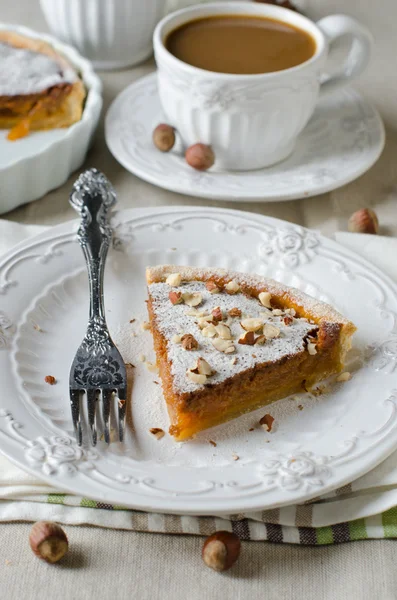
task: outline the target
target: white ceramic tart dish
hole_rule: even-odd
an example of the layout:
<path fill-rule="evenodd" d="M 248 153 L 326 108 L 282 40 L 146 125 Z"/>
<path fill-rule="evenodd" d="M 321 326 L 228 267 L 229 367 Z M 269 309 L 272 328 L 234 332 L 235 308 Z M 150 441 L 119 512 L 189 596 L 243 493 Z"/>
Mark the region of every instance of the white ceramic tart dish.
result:
<path fill-rule="evenodd" d="M 99 438 L 97 448 L 76 446 L 73 434 L 68 387 L 70 366 L 87 324 L 88 300 L 86 265 L 76 237 L 77 222 L 65 223 L 21 244 L 0 259 L 0 449 L 9 459 L 55 488 L 108 503 L 156 512 L 190 514 L 232 514 L 297 504 L 340 488 L 374 468 L 397 448 L 397 285 L 365 259 L 315 232 L 269 217 L 216 208 L 178 206 L 122 211 L 113 217 L 114 240 L 108 259 L 105 280 L 106 314 L 110 331 L 128 365 L 131 400 L 128 405 L 125 444 L 114 441 L 108 446 Z M 276 280 L 332 306 L 357 326 L 352 351 L 347 355 L 346 368 L 352 375 L 349 381 L 337 382 L 323 395 L 298 394 L 198 434 L 194 439 L 179 444 L 167 431 L 170 424 L 155 362 L 152 334 L 143 323 L 148 321 L 146 271 L 147 265 L 189 265 L 202 268 L 213 266 Z M 274 419 L 272 430 L 266 433 L 258 422 L 268 412 Z M 159 440 L 149 431 L 160 427 L 166 434 Z M 58 381 L 51 387 L 44 380 L 49 374 Z"/>
<path fill-rule="evenodd" d="M 59 42 L 50 36 L 37 33 L 24 27 L 4 24 L 0 24 L 0 37 L 2 41 L 0 60 L 4 62 L 12 72 L 12 76 L 0 78 L 0 88 L 3 97 L 18 98 L 36 93 L 45 97 L 45 89 L 52 89 L 59 93 L 64 87 L 71 86 L 70 101 L 63 103 L 64 110 L 41 124 L 40 129 L 50 129 L 41 131 L 32 131 L 26 136 L 14 141 L 8 140 L 9 129 L 0 129 L 0 213 L 5 213 L 24 203 L 40 198 L 49 191 L 62 185 L 71 173 L 80 167 L 84 160 L 98 122 L 102 106 L 101 82 L 93 70 L 90 62 L 80 56 L 74 49 Z M 31 41 L 27 48 L 20 48 L 17 53 L 8 52 L 11 42 L 22 46 L 23 38 Z M 13 61 L 18 59 L 18 66 L 26 59 L 26 79 L 24 82 L 24 68 L 12 68 Z M 40 49 L 41 41 L 46 53 L 23 55 L 36 47 Z M 15 118 L 2 123 L 3 127 L 15 125 Z"/>

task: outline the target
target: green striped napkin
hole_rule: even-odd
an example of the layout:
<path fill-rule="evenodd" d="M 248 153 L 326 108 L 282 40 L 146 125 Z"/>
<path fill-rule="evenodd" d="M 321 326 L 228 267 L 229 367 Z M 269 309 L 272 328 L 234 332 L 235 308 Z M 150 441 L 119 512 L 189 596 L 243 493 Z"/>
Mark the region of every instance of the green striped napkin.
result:
<path fill-rule="evenodd" d="M 71 525 L 87 525 L 135 531 L 170 534 L 209 535 L 218 530 L 227 530 L 235 532 L 242 540 L 261 540 L 278 543 L 289 543 L 305 545 L 326 545 L 366 539 L 397 538 L 397 506 L 380 514 L 327 526 L 314 527 L 310 517 L 313 513 L 313 505 L 306 504 L 299 507 L 294 507 L 296 522 L 295 526 L 282 524 L 282 510 L 264 511 L 261 515 L 262 520 L 241 515 L 232 515 L 228 517 L 208 517 L 182 516 L 140 512 L 84 498 L 59 493 L 42 494 L 0 501 L 0 522 L 15 521 L 31 521 L 47 519 Z"/>

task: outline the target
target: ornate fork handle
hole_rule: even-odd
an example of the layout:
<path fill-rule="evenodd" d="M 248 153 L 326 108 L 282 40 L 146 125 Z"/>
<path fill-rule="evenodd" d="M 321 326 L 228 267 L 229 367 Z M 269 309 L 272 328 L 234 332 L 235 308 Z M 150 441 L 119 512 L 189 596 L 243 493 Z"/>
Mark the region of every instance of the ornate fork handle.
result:
<path fill-rule="evenodd" d="M 103 428 L 105 441 L 110 444 L 110 417 L 112 401 L 117 397 L 119 439 L 123 442 L 126 410 L 127 390 L 127 378 L 126 369 L 122 356 L 110 337 L 106 322 L 104 307 L 104 275 L 105 263 L 112 237 L 112 233 L 109 221 L 110 210 L 116 201 L 115 191 L 105 176 L 94 168 L 82 174 L 76 182 L 70 197 L 71 204 L 81 217 L 81 223 L 77 234 L 85 257 L 89 277 L 90 303 L 89 323 L 85 337 L 77 351 L 71 367 L 70 376 L 70 397 L 73 423 L 78 443 L 82 445 L 83 435 L 80 403 L 83 395 L 87 400 L 88 420 L 93 445 L 97 444 L 96 412 L 98 402 L 101 398 Z"/>
<path fill-rule="evenodd" d="M 88 271 L 90 295 L 90 308 L 89 321 L 85 341 L 87 351 L 96 354 L 105 352 L 109 347 L 109 336 L 105 318 L 103 288 L 105 263 L 112 238 L 112 230 L 109 223 L 109 211 L 116 202 L 116 195 L 113 187 L 106 177 L 96 169 L 90 169 L 82 174 L 76 182 L 70 197 L 70 202 L 73 207 L 81 216 L 81 223 L 77 235 L 85 257 Z"/>

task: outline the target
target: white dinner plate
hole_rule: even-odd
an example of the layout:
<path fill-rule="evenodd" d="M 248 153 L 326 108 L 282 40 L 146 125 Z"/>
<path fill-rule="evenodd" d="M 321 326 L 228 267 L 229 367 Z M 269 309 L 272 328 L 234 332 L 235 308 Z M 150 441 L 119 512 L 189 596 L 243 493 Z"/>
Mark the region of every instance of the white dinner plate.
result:
<path fill-rule="evenodd" d="M 117 212 L 114 218 L 114 246 L 108 258 L 105 291 L 107 315 L 111 332 L 126 361 L 133 364 L 132 400 L 129 408 L 126 441 L 80 449 L 73 440 L 68 393 L 69 367 L 87 326 L 88 288 L 82 251 L 75 239 L 76 221 L 63 224 L 14 248 L 0 263 L 0 449 L 16 464 L 57 488 L 105 502 L 150 511 L 174 513 L 215 514 L 258 510 L 305 501 L 348 483 L 376 466 L 397 448 L 397 286 L 379 270 L 355 254 L 316 233 L 282 221 L 236 211 L 206 208 L 167 207 Z M 358 325 L 349 366 L 353 378 L 346 383 L 334 385 L 329 393 L 318 397 L 303 395 L 285 400 L 198 435 L 194 440 L 178 444 L 167 434 L 160 442 L 148 433 L 153 426 L 168 430 L 168 419 L 157 373 L 148 370 L 141 356 L 154 363 L 151 334 L 140 326 L 146 318 L 145 266 L 161 263 L 217 266 L 270 276 L 332 304 Z M 274 431 L 267 433 L 256 424 L 266 411 L 275 418 Z M 50 387 L 43 379 L 51 374 L 58 382 Z"/>
<path fill-rule="evenodd" d="M 289 158 L 271 167 L 252 171 L 231 172 L 217 171 L 216 167 L 206 172 L 194 171 L 185 161 L 179 141 L 171 153 L 162 153 L 155 148 L 152 142 L 152 133 L 155 127 L 166 119 L 162 111 L 157 89 L 157 74 L 151 74 L 130 85 L 113 102 L 106 116 L 105 125 L 106 142 L 113 155 L 128 171 L 153 184 L 172 191 L 208 199 L 234 201 L 280 201 L 297 199 L 325 193 L 342 186 L 356 179 L 370 168 L 378 159 L 383 149 L 385 141 L 384 126 L 376 109 L 352 89 L 344 89 L 322 99 L 309 123 L 298 139 L 297 145 Z"/>

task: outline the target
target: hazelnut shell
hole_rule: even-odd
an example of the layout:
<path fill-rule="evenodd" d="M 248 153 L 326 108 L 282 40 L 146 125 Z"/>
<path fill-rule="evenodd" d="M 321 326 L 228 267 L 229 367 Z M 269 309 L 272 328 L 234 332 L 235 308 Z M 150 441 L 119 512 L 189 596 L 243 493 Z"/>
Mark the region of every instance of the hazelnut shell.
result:
<path fill-rule="evenodd" d="M 210 169 L 214 165 L 215 161 L 215 155 L 211 147 L 204 144 L 198 143 L 191 146 L 186 150 L 185 157 L 187 163 L 193 168 L 200 171 L 204 171 Z"/>
<path fill-rule="evenodd" d="M 51 564 L 58 562 L 68 551 L 68 539 L 62 528 L 56 523 L 45 521 L 35 522 L 31 530 L 29 538 L 29 542 L 32 550 L 37 557 Z"/>
<path fill-rule="evenodd" d="M 191 334 L 186 334 L 182 336 L 181 340 L 181 344 L 183 349 L 189 351 L 194 350 L 198 348 L 198 343 L 194 336 Z"/>
<path fill-rule="evenodd" d="M 178 291 L 170 291 L 169 294 L 169 298 L 170 302 L 174 305 L 180 304 L 184 302 L 182 295 L 182 293 Z"/>
<path fill-rule="evenodd" d="M 239 557 L 241 548 L 241 543 L 236 534 L 226 531 L 219 531 L 207 538 L 203 546 L 202 553 L 203 560 L 206 565 L 216 571 L 221 572 L 230 569 Z"/>
<path fill-rule="evenodd" d="M 377 234 L 379 231 L 379 223 L 378 218 L 375 212 L 371 209 L 367 208 L 364 208 L 359 210 L 352 214 L 349 220 L 348 225 L 348 230 L 351 232 L 356 233 Z"/>
<path fill-rule="evenodd" d="M 176 137 L 175 136 L 175 131 L 173 127 L 167 124 L 161 123 L 154 129 L 153 134 L 153 142 L 157 149 L 163 152 L 168 152 L 172 149 L 175 144 Z"/>

